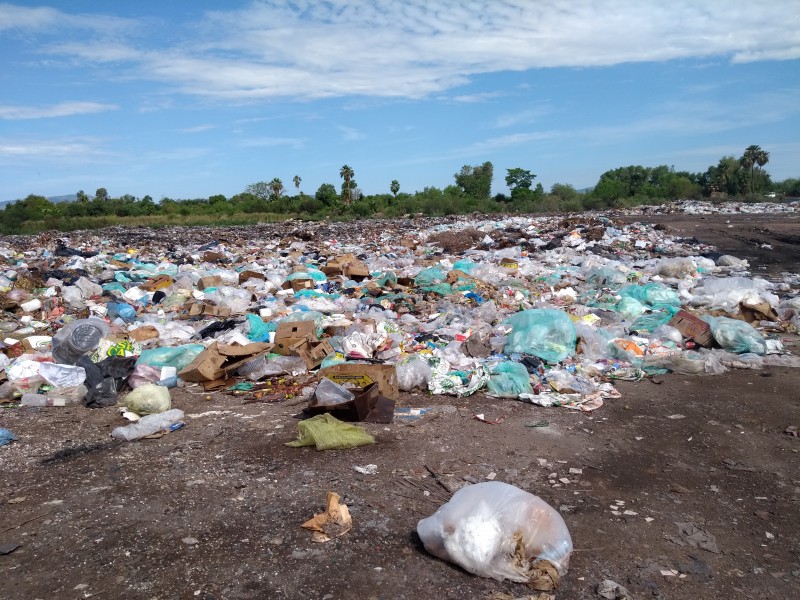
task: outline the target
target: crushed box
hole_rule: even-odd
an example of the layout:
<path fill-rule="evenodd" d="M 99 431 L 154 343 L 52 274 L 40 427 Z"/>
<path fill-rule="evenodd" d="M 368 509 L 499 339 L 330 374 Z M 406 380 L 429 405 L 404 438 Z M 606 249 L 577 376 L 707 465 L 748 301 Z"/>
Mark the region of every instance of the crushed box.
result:
<path fill-rule="evenodd" d="M 264 343 L 253 343 L 245 345 L 227 345 L 214 342 L 194 359 L 189 365 L 179 372 L 179 377 L 185 381 L 199 383 L 221 379 L 228 373 L 234 371 L 251 360 L 267 354 L 272 348 L 272 344 Z"/>
<path fill-rule="evenodd" d="M 714 339 L 709 324 L 688 311 L 680 310 L 667 324 L 679 330 L 684 337 L 692 339 L 698 344 L 704 347 L 709 347 L 713 345 Z"/>
<path fill-rule="evenodd" d="M 396 370 L 394 365 L 351 363 L 343 363 L 320 370 L 320 376 L 324 376 L 341 385 L 347 384 L 352 387 L 365 388 L 373 383 L 377 383 L 381 394 L 393 400 L 398 400 L 399 392 Z"/>

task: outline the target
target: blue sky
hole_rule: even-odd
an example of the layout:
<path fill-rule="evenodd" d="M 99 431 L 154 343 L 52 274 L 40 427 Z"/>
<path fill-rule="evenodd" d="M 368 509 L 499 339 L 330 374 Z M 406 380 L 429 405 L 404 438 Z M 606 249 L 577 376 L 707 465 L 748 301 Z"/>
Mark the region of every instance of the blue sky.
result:
<path fill-rule="evenodd" d="M 364 194 L 387 193 L 394 178 L 405 192 L 450 185 L 462 165 L 494 162 L 494 192 L 504 192 L 506 168 L 528 168 L 548 190 L 553 183 L 569 183 L 578 188 L 594 185 L 604 171 L 625 165 L 673 165 L 677 170 L 704 171 L 726 153 L 739 157 L 746 146 L 756 143 L 771 153 L 766 169 L 775 180 L 800 176 L 800 0 L 772 0 L 767 3 L 715 1 L 487 0 L 269 1 L 68 1 L 0 3 L 0 202 L 34 193 L 50 196 L 107 188 L 110 195 L 192 198 L 237 194 L 252 182 L 279 177 L 291 193 L 295 174 L 302 178 L 301 190 L 312 195 L 323 182 L 340 186 L 339 168 L 348 163 Z"/>

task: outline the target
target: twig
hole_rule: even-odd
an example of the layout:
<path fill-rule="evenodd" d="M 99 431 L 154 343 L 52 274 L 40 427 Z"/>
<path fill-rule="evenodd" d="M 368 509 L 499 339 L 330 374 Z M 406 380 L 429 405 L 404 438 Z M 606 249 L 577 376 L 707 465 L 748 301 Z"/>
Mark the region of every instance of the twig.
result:
<path fill-rule="evenodd" d="M 49 511 L 47 512 L 27 520 L 17 525 L 10 527 L 1 531 L 3 533 L 19 528 L 31 522 L 48 515 L 54 511 Z"/>

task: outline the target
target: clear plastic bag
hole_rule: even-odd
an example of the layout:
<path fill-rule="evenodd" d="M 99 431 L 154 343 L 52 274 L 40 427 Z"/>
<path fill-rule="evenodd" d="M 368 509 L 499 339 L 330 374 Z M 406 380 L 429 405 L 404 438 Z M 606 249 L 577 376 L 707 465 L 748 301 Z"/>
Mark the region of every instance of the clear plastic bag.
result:
<path fill-rule="evenodd" d="M 353 400 L 355 396 L 351 391 L 323 376 L 320 380 L 315 392 L 316 403 L 321 406 L 329 406 L 342 404 Z"/>
<path fill-rule="evenodd" d="M 146 350 L 142 351 L 136 364 L 139 365 L 146 365 L 159 368 L 166 366 L 173 366 L 179 371 L 190 364 L 206 348 L 201 344 L 189 344 L 173 347 L 164 347 Z"/>
<path fill-rule="evenodd" d="M 438 558 L 457 564 L 471 573 L 501 581 L 506 579 L 524 583 L 529 582 L 535 573 L 537 561 L 548 560 L 562 576 L 566 573 L 573 546 L 567 526 L 558 512 L 540 498 L 514 486 L 500 482 L 485 482 L 466 487 L 457 491 L 450 500 L 432 515 L 418 522 L 417 531 L 427 551 Z"/>
<path fill-rule="evenodd" d="M 418 355 L 410 355 L 412 356 L 398 362 L 395 367 L 397 376 L 397 380 L 399 389 L 405 391 L 409 391 L 417 388 L 427 390 L 432 373 L 431 369 L 426 360 Z"/>

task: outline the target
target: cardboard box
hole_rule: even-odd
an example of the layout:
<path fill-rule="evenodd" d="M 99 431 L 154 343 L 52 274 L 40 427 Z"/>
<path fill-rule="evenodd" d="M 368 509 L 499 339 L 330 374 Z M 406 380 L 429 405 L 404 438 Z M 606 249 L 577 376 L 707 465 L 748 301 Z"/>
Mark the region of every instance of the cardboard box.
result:
<path fill-rule="evenodd" d="M 306 412 L 313 415 L 329 411 L 334 417 L 344 421 L 363 421 L 381 423 L 391 423 L 393 419 L 396 401 L 380 394 L 378 383 L 373 383 L 363 389 L 356 389 L 352 390 L 355 396 L 353 400 L 334 405 L 319 405 L 316 400 L 316 396 L 312 397 Z"/>
<path fill-rule="evenodd" d="M 312 370 L 317 369 L 325 358 L 335 351 L 328 340 L 313 341 L 303 340 L 292 347 L 293 353 L 299 356 L 305 361 L 307 369 Z"/>
<path fill-rule="evenodd" d="M 303 320 L 305 321 L 284 322 L 280 322 L 277 327 L 275 335 L 276 342 L 281 339 L 295 338 L 298 339 L 304 339 L 308 338 L 313 339 L 317 339 L 316 328 L 316 324 L 311 320 Z"/>
<path fill-rule="evenodd" d="M 231 310 L 226 307 L 220 307 L 210 303 L 204 302 L 198 302 L 190 305 L 188 312 L 189 316 L 208 316 L 227 317 L 231 315 Z"/>
<path fill-rule="evenodd" d="M 709 347 L 713 345 L 714 339 L 709 325 L 690 312 L 682 310 L 681 309 L 667 324 L 678 329 L 684 337 L 692 339 L 698 344 L 704 347 Z"/>
<path fill-rule="evenodd" d="M 221 379 L 250 360 L 266 355 L 272 348 L 272 344 L 262 343 L 253 343 L 242 346 L 236 345 L 226 345 L 215 342 L 196 357 L 194 361 L 177 374 L 183 381 L 199 383 Z"/>
<path fill-rule="evenodd" d="M 319 374 L 341 385 L 347 384 L 359 388 L 366 388 L 373 383 L 377 383 L 381 394 L 395 401 L 399 398 L 399 391 L 396 372 L 394 365 L 350 363 L 343 363 L 320 370 Z"/>
<path fill-rule="evenodd" d="M 360 281 L 367 277 L 369 277 L 370 273 L 367 265 L 352 254 L 348 254 L 338 256 L 328 261 L 321 269 L 326 275 L 343 275 L 349 279 Z"/>
<path fill-rule="evenodd" d="M 162 274 L 150 279 L 144 283 L 139 285 L 140 288 L 146 291 L 153 292 L 169 287 L 174 284 L 174 280 L 170 276 Z"/>
<path fill-rule="evenodd" d="M 216 275 L 212 276 L 201 277 L 197 284 L 197 290 L 204 290 L 208 288 L 214 288 L 218 287 L 223 286 L 223 281 L 221 277 Z"/>

